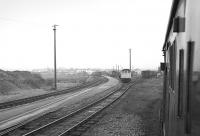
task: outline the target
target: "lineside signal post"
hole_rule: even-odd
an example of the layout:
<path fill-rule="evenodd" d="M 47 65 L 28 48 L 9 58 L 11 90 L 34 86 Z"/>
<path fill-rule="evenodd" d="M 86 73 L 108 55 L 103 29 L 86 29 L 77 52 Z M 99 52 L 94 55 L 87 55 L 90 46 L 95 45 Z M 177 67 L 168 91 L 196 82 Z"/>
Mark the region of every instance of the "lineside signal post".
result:
<path fill-rule="evenodd" d="M 129 61 L 130 65 L 129 63 L 130 67 L 130 72 L 131 70 L 131 49 L 129 49 Z"/>

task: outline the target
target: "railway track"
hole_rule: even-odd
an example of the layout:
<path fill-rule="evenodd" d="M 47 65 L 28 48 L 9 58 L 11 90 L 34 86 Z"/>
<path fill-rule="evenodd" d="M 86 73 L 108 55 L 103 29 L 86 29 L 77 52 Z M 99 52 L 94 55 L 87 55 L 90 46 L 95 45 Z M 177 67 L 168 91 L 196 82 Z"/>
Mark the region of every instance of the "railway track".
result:
<path fill-rule="evenodd" d="M 109 80 L 105 78 L 101 78 L 103 79 L 96 80 L 92 82 L 87 83 L 83 85 L 74 87 L 68 89 L 60 90 L 62 91 L 53 92 L 45 94 L 35 96 L 21 99 L 14 100 L 6 102 L 0 103 L 0 110 L 3 109 L 9 108 L 25 104 L 34 102 L 40 100 L 53 96 L 55 96 L 65 94 L 73 91 L 77 91 L 81 89 L 85 89 L 84 88 L 96 86 L 103 83 L 108 81 Z"/>
<path fill-rule="evenodd" d="M 119 88 L 116 89 L 116 88 L 108 94 L 102 98 L 96 101 L 71 113 L 66 115 L 47 124 L 36 129 L 32 130 L 25 134 L 22 134 L 22 136 L 26 136 L 45 135 L 61 136 L 70 135 L 79 135 L 83 132 L 89 127 L 97 121 L 98 121 L 101 116 L 100 112 L 106 108 L 121 97 L 134 83 L 129 83 L 131 84 L 124 85 Z M 4 135 L 9 135 L 9 132 L 18 127 L 14 127 L 5 131 L 4 133 L 0 134 L 1 136 Z"/>

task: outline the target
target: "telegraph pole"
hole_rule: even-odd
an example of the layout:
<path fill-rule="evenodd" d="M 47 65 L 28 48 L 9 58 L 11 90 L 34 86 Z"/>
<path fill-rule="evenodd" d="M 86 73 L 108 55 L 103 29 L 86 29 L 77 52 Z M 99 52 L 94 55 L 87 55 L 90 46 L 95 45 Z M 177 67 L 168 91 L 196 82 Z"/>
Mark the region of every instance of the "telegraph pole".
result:
<path fill-rule="evenodd" d="M 131 49 L 129 49 L 130 60 L 129 58 L 130 62 L 130 72 L 131 70 Z"/>
<path fill-rule="evenodd" d="M 53 25 L 54 37 L 54 88 L 56 91 L 57 87 L 57 76 L 56 71 L 57 73 L 56 68 L 56 26 L 59 26 L 57 25 Z"/>

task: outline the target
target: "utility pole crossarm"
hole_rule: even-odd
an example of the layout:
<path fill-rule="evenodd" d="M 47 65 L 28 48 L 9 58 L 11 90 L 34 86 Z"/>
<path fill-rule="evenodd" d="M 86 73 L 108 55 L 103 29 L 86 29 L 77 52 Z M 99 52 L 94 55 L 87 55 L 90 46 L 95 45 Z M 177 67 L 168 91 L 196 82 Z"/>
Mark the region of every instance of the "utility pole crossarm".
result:
<path fill-rule="evenodd" d="M 56 31 L 56 27 L 60 25 L 56 25 L 56 24 L 52 26 L 54 31 L 55 29 Z"/>

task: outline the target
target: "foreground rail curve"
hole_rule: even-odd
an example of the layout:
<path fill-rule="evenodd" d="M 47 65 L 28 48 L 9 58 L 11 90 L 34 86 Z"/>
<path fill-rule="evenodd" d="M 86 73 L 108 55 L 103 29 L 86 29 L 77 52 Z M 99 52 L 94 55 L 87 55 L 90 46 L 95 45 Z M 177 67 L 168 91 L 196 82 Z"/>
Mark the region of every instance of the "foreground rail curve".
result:
<path fill-rule="evenodd" d="M 20 120 L 17 124 L 10 127 L 8 127 L 5 129 L 1 131 L 0 130 L 0 135 L 3 135 L 10 131 L 19 127 L 22 126 L 28 122 L 23 120 L 21 123 Z M 109 81 L 108 83 L 104 83 L 104 85 L 99 85 L 98 90 L 97 88 L 97 92 L 101 92 L 101 90 L 115 89 L 116 91 L 116 86 L 114 87 L 109 86 Z M 78 93 L 73 96 L 70 97 L 73 97 L 80 95 L 78 94 L 83 94 L 87 92 L 94 93 L 94 91 L 95 93 L 94 88 L 96 88 L 96 87 L 94 87 L 92 91 L 92 89 L 87 89 L 84 91 Z M 35 116 L 32 116 L 34 117 L 30 120 L 29 121 L 33 120 L 34 118 L 35 120 Z M 17 120 L 15 119 L 11 119 L 10 121 L 12 122 L 13 120 Z M 1 129 L 2 129 L 2 125 L 0 124 Z M 66 98 L 64 98 L 66 101 L 67 96 Z M 115 85 L 117 83 L 116 81 Z M 68 98 L 70 99 L 72 98 Z M 63 99 L 62 101 L 64 101 Z"/>
<path fill-rule="evenodd" d="M 3 109 L 12 107 L 25 104 L 33 102 L 44 99 L 49 97 L 61 95 L 71 92 L 81 90 L 81 89 L 91 87 L 96 86 L 103 83 L 108 81 L 109 80 L 103 77 L 102 78 L 94 80 L 95 81 L 89 82 L 88 83 L 78 86 L 77 86 L 70 88 L 55 92 L 52 92 L 40 95 L 30 97 L 14 100 L 1 103 L 0 104 L 0 110 Z"/>
<path fill-rule="evenodd" d="M 69 135 L 73 135 L 78 133 L 80 134 L 86 129 L 92 125 L 90 124 L 92 124 L 97 121 L 99 116 L 98 116 L 101 111 L 110 105 L 115 101 L 121 97 L 134 83 L 132 81 L 132 83 L 121 86 L 109 88 L 110 89 L 112 89 L 112 91 L 101 99 L 97 100 L 92 103 L 74 111 L 73 112 L 53 121 L 52 122 L 40 127 L 23 134 L 23 136 L 34 136 L 39 134 L 40 135 L 54 135 L 58 136 Z M 64 130 L 63 128 L 64 125 Z M 52 130 L 54 131 L 49 131 Z"/>

